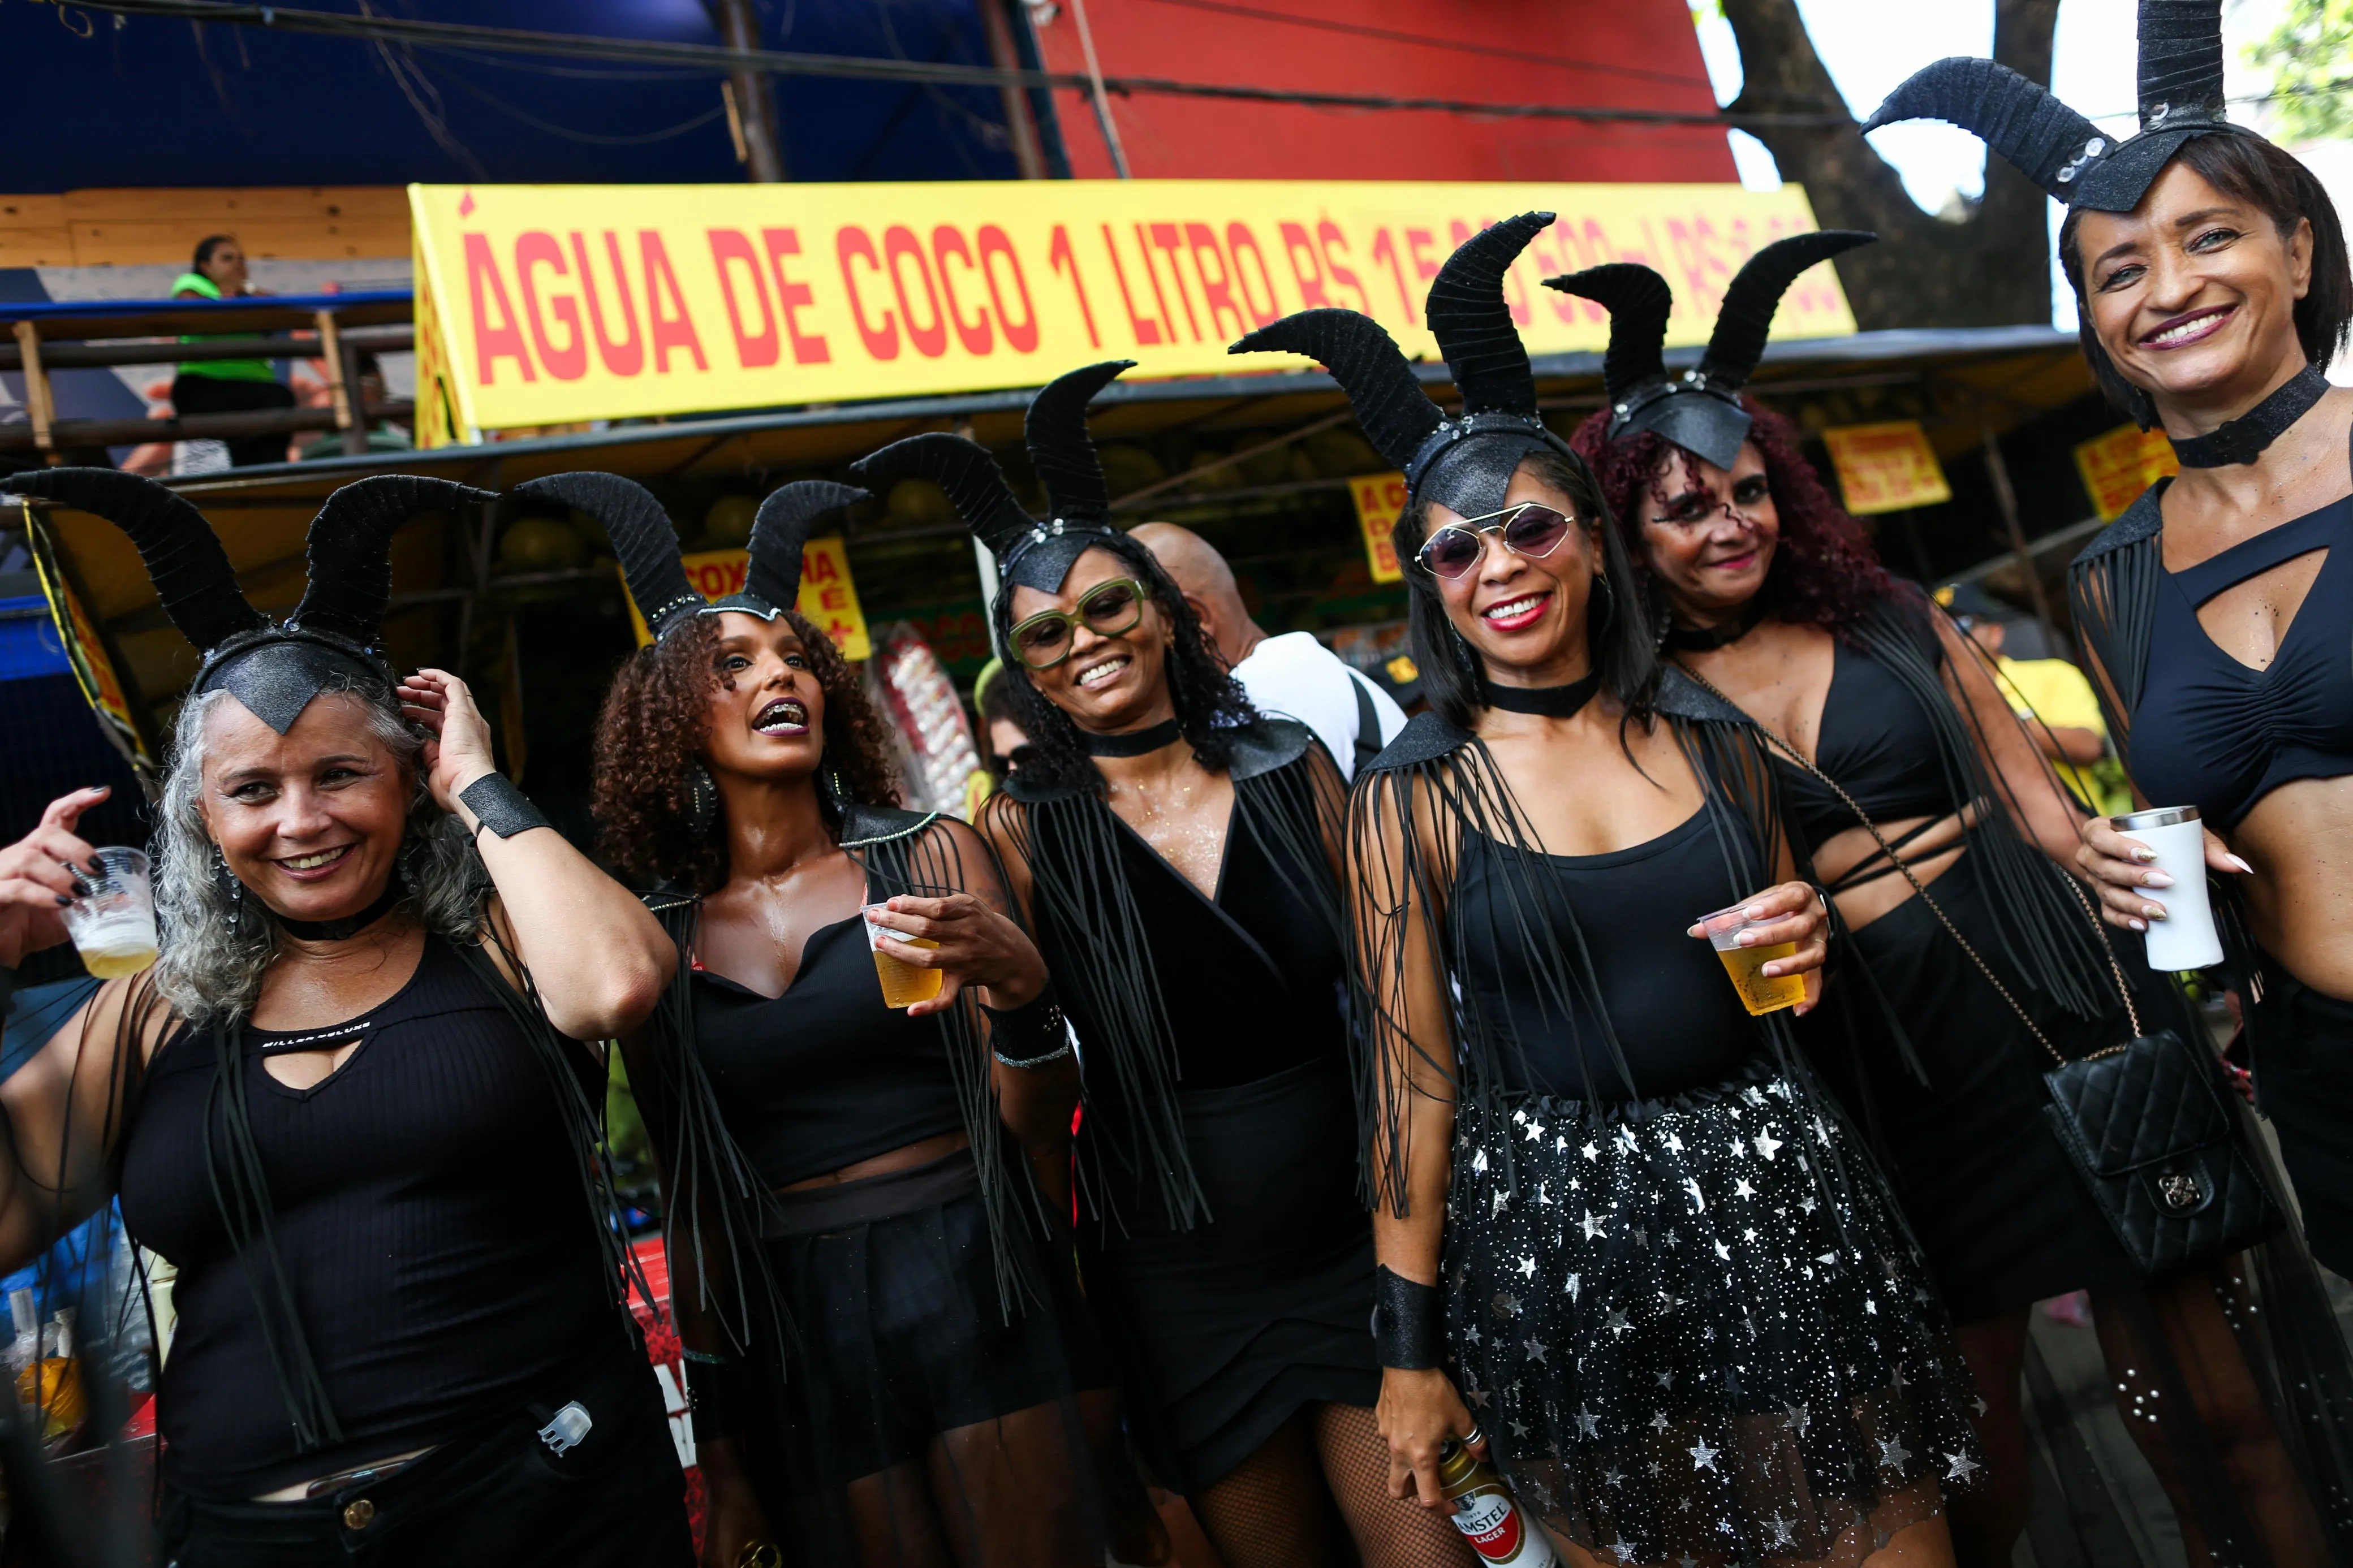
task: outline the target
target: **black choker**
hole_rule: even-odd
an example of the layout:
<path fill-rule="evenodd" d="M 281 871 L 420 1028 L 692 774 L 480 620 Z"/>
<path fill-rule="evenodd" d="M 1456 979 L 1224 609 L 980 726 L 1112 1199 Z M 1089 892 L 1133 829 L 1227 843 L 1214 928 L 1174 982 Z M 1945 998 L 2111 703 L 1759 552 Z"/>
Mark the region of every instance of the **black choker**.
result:
<path fill-rule="evenodd" d="M 2179 463 L 2184 468 L 2207 468 L 2249 464 L 2316 405 L 2330 387 L 2321 368 L 2309 364 L 2299 374 L 2282 384 L 2248 412 L 2224 423 L 2205 436 L 2169 440 Z"/>
<path fill-rule="evenodd" d="M 1482 698 L 1486 706 L 1505 711 L 1563 719 L 1573 717 L 1590 702 L 1602 684 L 1598 669 L 1567 685 L 1537 688 L 1504 687 L 1482 680 Z"/>
<path fill-rule="evenodd" d="M 304 942 L 337 942 L 348 940 L 379 920 L 405 897 L 406 891 L 400 877 L 396 874 L 388 879 L 383 891 L 367 908 L 350 917 L 322 921 L 305 921 L 277 915 L 278 922 L 289 935 Z"/>
<path fill-rule="evenodd" d="M 1099 758 L 1132 758 L 1145 755 L 1166 747 L 1181 738 L 1181 726 L 1177 719 L 1172 717 L 1158 724 L 1139 731 L 1111 733 L 1079 732 L 1082 747 L 1090 756 Z"/>
<path fill-rule="evenodd" d="M 1761 592 L 1747 602 L 1736 620 L 1718 626 L 1692 628 L 1672 626 L 1665 639 L 1665 646 L 1675 650 L 1689 652 L 1708 652 L 1726 647 L 1744 637 L 1766 618 L 1767 612 Z"/>

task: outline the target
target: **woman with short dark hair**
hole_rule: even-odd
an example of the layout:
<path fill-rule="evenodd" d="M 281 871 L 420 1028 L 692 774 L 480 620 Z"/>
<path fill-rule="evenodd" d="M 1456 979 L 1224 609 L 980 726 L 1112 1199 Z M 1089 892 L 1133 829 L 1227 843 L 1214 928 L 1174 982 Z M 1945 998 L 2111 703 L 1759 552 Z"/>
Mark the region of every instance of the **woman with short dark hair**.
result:
<path fill-rule="evenodd" d="M 173 410 L 176 416 L 290 409 L 296 405 L 293 391 L 280 381 L 272 363 L 266 359 L 211 359 L 183 362 L 172 387 Z M 248 284 L 247 258 L 234 235 L 207 236 L 195 248 L 190 270 L 180 275 L 172 285 L 174 299 L 219 300 L 244 297 L 255 292 Z M 232 466 L 248 466 L 286 461 L 289 432 L 231 437 L 225 442 Z M 183 342 L 207 342 L 206 334 L 189 334 Z"/>
<path fill-rule="evenodd" d="M 1094 1568 L 1113 1545 L 1148 1554 L 1151 1514 L 1123 1469 L 1112 1369 L 1081 1300 L 1067 1247 L 1068 1132 L 1077 1079 L 1043 961 L 1008 912 L 990 851 L 965 823 L 898 808 L 883 721 L 831 640 L 793 608 L 809 527 L 865 494 L 811 480 L 781 487 L 759 508 L 743 590 L 709 603 L 690 585 L 672 524 L 653 497 L 630 480 L 592 472 L 533 481 L 521 493 L 586 510 L 606 525 L 654 640 L 623 666 L 598 720 L 595 809 L 607 851 L 631 876 L 658 886 L 648 900 L 677 942 L 680 964 L 662 1011 L 622 1040 L 662 1168 L 666 1230 L 702 1471 L 711 1489 L 704 1561 L 726 1568 L 767 1544 L 795 1565 L 897 1563 Z"/>
<path fill-rule="evenodd" d="M 1425 313 L 1463 396 L 1460 416 L 1442 416 L 1378 325 L 1350 310 L 1309 311 L 1258 331 L 1236 348 L 1301 353 L 1323 363 L 1348 394 L 1369 439 L 1405 472 L 1410 499 L 1394 538 L 1409 578 L 1411 648 L 1431 702 L 1354 786 L 1348 887 L 1377 1193 L 1379 1415 L 1395 1492 L 1437 1507 L 1443 1443 L 1487 1441 L 1524 1504 L 1580 1563 L 1950 1563 L 1941 1490 L 1982 1468 L 1947 1324 L 1870 1156 L 1799 1053 L 1783 1007 L 1816 1002 L 1830 922 L 1816 889 L 1797 878 L 1764 747 L 1728 704 L 1656 660 L 1631 563 L 1588 465 L 1539 420 L 1535 381 L 1502 291 L 1508 268 L 1551 214 L 1503 221 L 1459 247 L 1431 286 Z M 1696 922 L 1715 910 L 1747 927 L 1721 963 Z"/>

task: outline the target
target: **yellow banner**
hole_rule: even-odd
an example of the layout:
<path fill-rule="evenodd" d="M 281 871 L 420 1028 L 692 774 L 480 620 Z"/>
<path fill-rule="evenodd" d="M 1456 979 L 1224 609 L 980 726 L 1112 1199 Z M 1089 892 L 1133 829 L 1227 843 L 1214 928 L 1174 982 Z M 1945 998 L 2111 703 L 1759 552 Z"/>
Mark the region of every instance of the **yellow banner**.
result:
<path fill-rule="evenodd" d="M 2102 521 L 2114 521 L 2158 479 L 2179 475 L 2179 462 L 2162 429 L 2141 430 L 2127 424 L 2074 447 L 2074 457 L 2082 478 Z"/>
<path fill-rule="evenodd" d="M 1950 500 L 1952 495 L 1933 448 L 1916 421 L 1899 421 L 1826 429 L 1821 433 L 1839 478 L 1848 512 L 1866 516 Z"/>
<path fill-rule="evenodd" d="M 827 633 L 847 659 L 859 663 L 871 657 L 871 644 L 849 564 L 843 540 L 836 536 L 807 541 L 796 610 Z M 747 575 L 749 556 L 743 549 L 686 553 L 681 559 L 691 584 L 707 598 L 715 599 L 743 591 Z M 634 599 L 627 595 L 626 578 L 623 584 L 638 643 L 642 647 L 653 639 Z"/>
<path fill-rule="evenodd" d="M 1511 269 L 1505 295 L 1533 353 L 1603 348 L 1608 317 L 1599 305 L 1541 288 L 1542 278 L 1610 261 L 1641 261 L 1662 271 L 1675 290 L 1670 343 L 1704 342 L 1728 280 L 1756 247 L 1817 225 L 1799 186 L 1758 193 L 1720 184 L 1182 181 L 1058 181 L 676 186 L 410 186 L 420 339 L 420 440 L 477 439 L 481 430 L 598 419 L 1033 385 L 1091 360 L 1133 357 L 1148 377 L 1284 368 L 1278 356 L 1229 357 L 1226 345 L 1253 328 L 1305 307 L 1345 306 L 1377 319 L 1414 358 L 1436 356 L 1420 311 L 1430 282 L 1454 247 L 1495 218 L 1539 207 L 1561 215 Z M 1855 323 L 1827 264 L 1804 277 L 1780 304 L 1777 337 L 1844 335 Z"/>
<path fill-rule="evenodd" d="M 1403 473 L 1392 472 L 1357 477 L 1349 481 L 1373 580 L 1378 584 L 1402 581 L 1402 572 L 1393 545 L 1393 530 L 1408 499 Z"/>

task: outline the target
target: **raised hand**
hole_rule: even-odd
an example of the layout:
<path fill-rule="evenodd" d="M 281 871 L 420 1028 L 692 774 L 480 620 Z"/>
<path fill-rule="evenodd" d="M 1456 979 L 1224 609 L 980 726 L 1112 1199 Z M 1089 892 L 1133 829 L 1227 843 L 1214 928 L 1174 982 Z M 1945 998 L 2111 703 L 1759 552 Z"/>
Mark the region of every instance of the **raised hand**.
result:
<path fill-rule="evenodd" d="M 2112 925 L 2146 932 L 2149 921 L 2166 919 L 2165 907 L 2142 894 L 2141 889 L 2169 888 L 2175 879 L 2153 865 L 2158 854 L 2147 845 L 2118 833 L 2108 817 L 2097 817 L 2081 822 L 2077 864 L 2099 892 L 2104 918 Z M 2250 875 L 2253 869 L 2209 828 L 2203 834 L 2205 859 L 2210 869 L 2227 874 Z"/>
<path fill-rule="evenodd" d="M 1736 940 L 1741 947 L 1758 947 L 1794 942 L 1796 952 L 1761 965 L 1758 973 L 1767 978 L 1803 974 L 1807 994 L 1794 1008 L 1799 1016 L 1811 1010 L 1820 998 L 1821 968 L 1826 960 L 1829 920 L 1825 900 L 1810 883 L 1793 881 L 1774 886 L 1746 900 L 1742 910 L 1750 921 L 1769 921 L 1743 930 Z M 1705 941 L 1708 931 L 1696 922 L 1688 928 L 1687 934 Z"/>
<path fill-rule="evenodd" d="M 80 816 L 110 796 L 109 786 L 84 787 L 50 802 L 33 832 L 0 851 L 0 967 L 16 968 L 26 954 L 62 943 L 69 938 L 60 911 L 74 900 L 79 870 L 93 870 L 94 847 L 75 833 Z"/>
<path fill-rule="evenodd" d="M 436 802 L 446 812 L 459 815 L 458 795 L 478 779 L 496 770 L 491 733 L 465 681 L 446 671 L 422 668 L 400 683 L 396 692 L 403 716 L 430 731 L 423 754 L 427 785 Z"/>

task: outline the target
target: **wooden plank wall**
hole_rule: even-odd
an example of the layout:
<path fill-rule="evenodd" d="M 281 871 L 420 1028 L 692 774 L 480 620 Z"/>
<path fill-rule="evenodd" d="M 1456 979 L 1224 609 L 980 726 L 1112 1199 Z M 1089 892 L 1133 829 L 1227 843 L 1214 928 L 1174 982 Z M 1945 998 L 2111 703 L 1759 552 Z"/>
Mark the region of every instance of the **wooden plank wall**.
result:
<path fill-rule="evenodd" d="M 396 187 L 154 189 L 84 189 L 58 195 L 0 195 L 0 267 L 188 264 L 197 240 L 216 232 L 236 234 L 250 258 L 322 260 L 409 256 L 411 247 L 406 192 Z"/>

